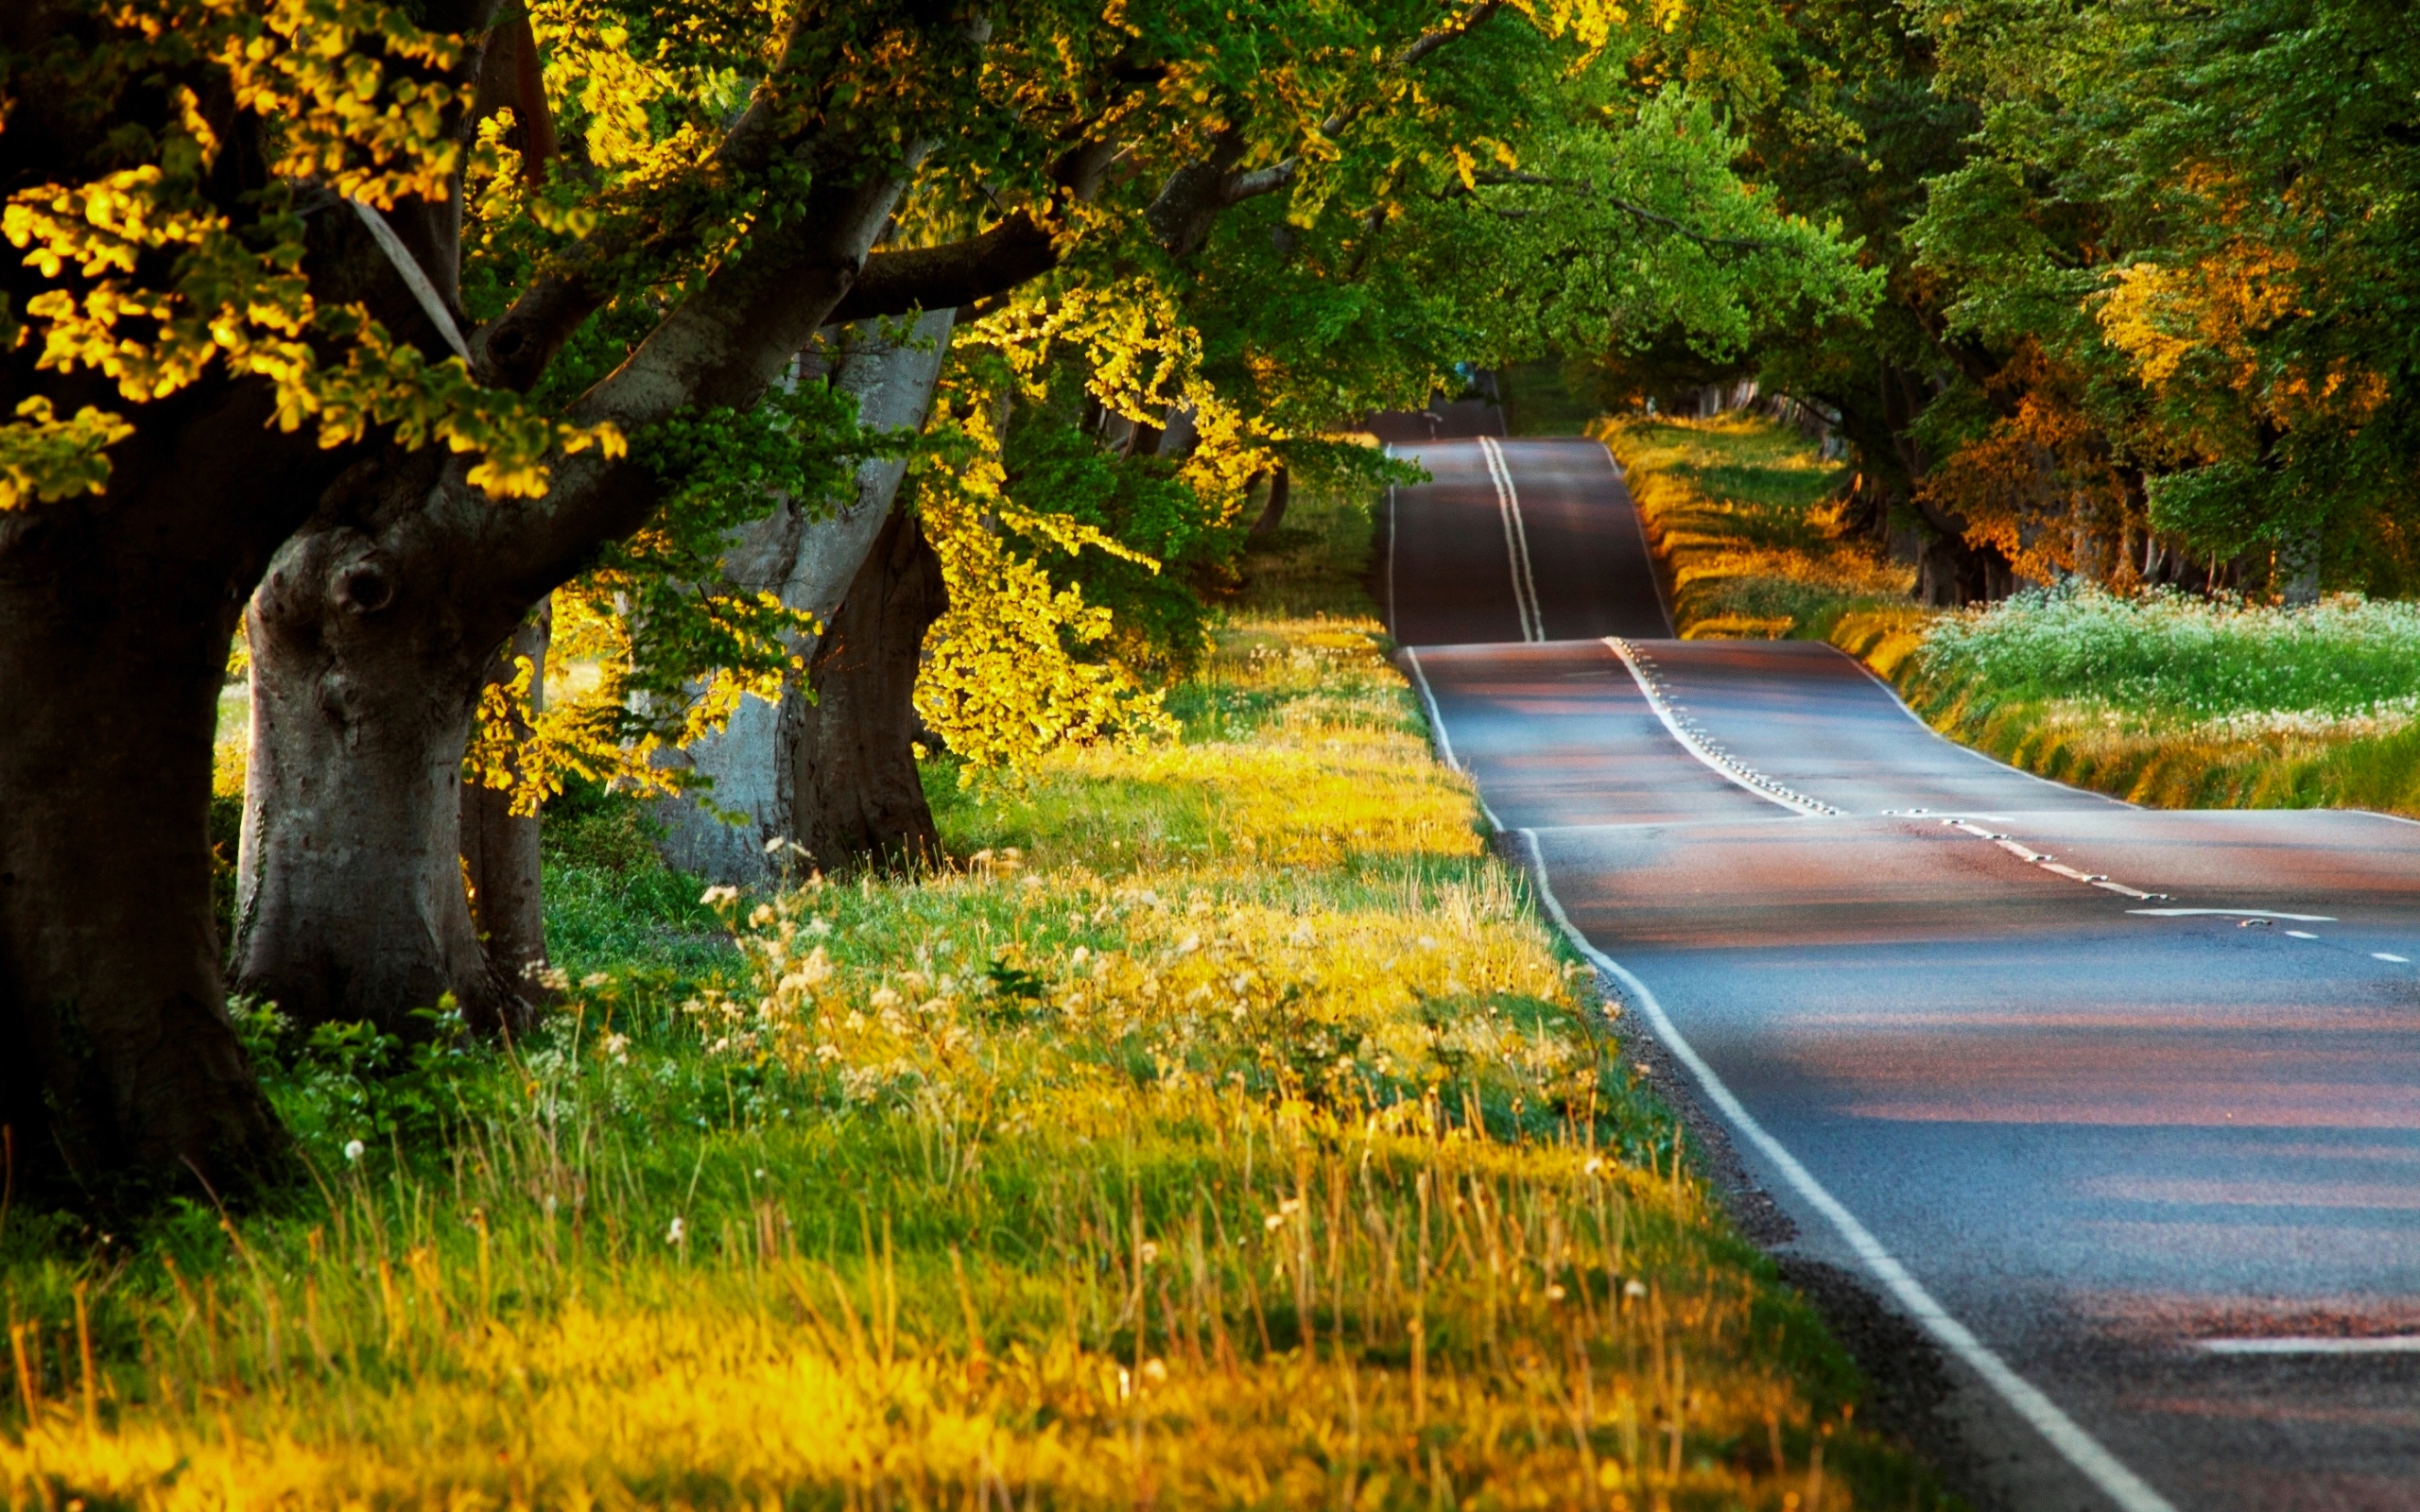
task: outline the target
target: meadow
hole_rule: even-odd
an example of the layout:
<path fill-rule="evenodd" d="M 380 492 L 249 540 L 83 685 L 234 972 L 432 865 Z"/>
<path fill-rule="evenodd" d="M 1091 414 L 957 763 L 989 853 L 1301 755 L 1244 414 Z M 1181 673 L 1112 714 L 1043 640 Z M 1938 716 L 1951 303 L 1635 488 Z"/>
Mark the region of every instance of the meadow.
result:
<path fill-rule="evenodd" d="M 603 792 L 574 794 L 548 817 L 550 936 L 571 988 L 536 1035 L 501 1048 L 472 1041 L 441 1011 L 418 1046 L 338 1027 L 302 1034 L 261 1004 L 241 1018 L 307 1174 L 287 1199 L 232 1213 L 198 1202 L 119 1234 L 20 1209 L 0 1218 L 11 1356 L 0 1485 L 12 1506 L 73 1507 L 1548 1506 L 1801 1509 L 1942 1504 L 1929 1475 L 1856 1418 L 1861 1384 L 1813 1313 L 1728 1226 L 1662 1109 L 1623 1060 L 1592 982 L 1541 926 L 1518 874 L 1486 852 L 1467 784 L 1438 763 L 1357 586 L 1370 524 L 1358 501 L 1311 498 L 1228 613 L 1201 675 L 1170 693 L 1174 743 L 1063 752 L 1018 785 L 964 785 L 945 760 L 927 771 L 953 865 L 923 878 L 801 879 L 764 897 L 706 888 L 660 866 L 638 809 Z"/>
<path fill-rule="evenodd" d="M 1794 431 L 1748 415 L 1700 421 L 1630 417 L 1598 423 L 1630 471 L 1630 483 L 1670 583 L 1683 636 L 1824 639 L 1865 660 L 1943 733 L 2043 775 L 2156 806 L 2357 806 L 2420 815 L 2420 606 L 2342 596 L 2293 609 L 2169 593 L 2123 596 L 2079 584 L 2034 589 L 1985 609 L 1945 613 L 1908 603 L 1912 570 L 1886 561 L 1871 541 L 1843 529 L 1836 503 L 1843 471 L 1821 460 Z"/>

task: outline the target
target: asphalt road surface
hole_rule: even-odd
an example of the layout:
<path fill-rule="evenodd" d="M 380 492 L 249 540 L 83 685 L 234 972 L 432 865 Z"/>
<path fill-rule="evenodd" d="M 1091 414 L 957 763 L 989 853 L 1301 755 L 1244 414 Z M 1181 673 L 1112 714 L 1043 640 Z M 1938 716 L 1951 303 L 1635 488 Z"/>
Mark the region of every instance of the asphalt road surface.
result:
<path fill-rule="evenodd" d="M 1856 1271 L 1947 1357 L 1985 1500 L 2022 1508 L 2420 1509 L 2420 825 L 2362 812 L 2150 812 L 2030 777 L 1937 737 L 1851 659 L 1815 643 L 1679 642 L 1672 633 L 1627 490 L 1595 442 L 1495 438 L 1479 410 L 1394 438 L 1436 481 L 1392 492 L 1384 537 L 1387 610 L 1448 759 L 1474 774 L 1492 820 L 1541 876 L 1553 908 L 1728 1125 L 1737 1152 L 1797 1228 L 1789 1249 Z"/>

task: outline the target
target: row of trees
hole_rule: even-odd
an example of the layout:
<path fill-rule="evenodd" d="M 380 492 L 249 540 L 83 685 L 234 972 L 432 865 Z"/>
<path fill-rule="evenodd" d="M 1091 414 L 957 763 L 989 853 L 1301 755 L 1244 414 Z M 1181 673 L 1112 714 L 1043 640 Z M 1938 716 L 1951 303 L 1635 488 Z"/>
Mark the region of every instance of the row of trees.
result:
<path fill-rule="evenodd" d="M 930 846 L 907 740 L 921 724 L 978 763 L 1150 724 L 1149 679 L 1194 652 L 1201 610 L 1186 585 L 1231 552 L 1255 479 L 1373 464 L 1325 433 L 1370 407 L 1420 403 L 1454 362 L 1662 338 L 1726 354 L 1771 332 L 1856 319 L 1878 284 L 1849 241 L 1742 180 L 1726 101 L 1779 87 L 1792 34 L 1764 0 L 1683 6 L 1424 0 L 1163 4 L 651 0 L 29 0 L 0 9 L 5 195 L 8 422 L 0 438 L 0 1104 L 17 1182 L 112 1201 L 197 1179 L 223 1189 L 276 1168 L 282 1143 L 224 1010 L 231 986 L 308 1022 L 363 1019 L 404 1033 L 449 995 L 475 1026 L 511 1029 L 544 994 L 533 810 L 571 768 L 648 783 L 702 772 L 669 828 L 694 865 L 731 876 L 761 871 L 768 840 L 823 861 Z M 238 625 L 251 663 L 251 734 L 234 939 L 217 938 L 207 822 L 216 697 Z"/>
<path fill-rule="evenodd" d="M 2420 456 L 2420 15 L 2394 0 L 1807 0 L 1793 7 L 1777 87 L 1740 108 L 1752 127 L 1752 169 L 1801 213 L 1841 220 L 1887 287 L 1873 318 L 1789 335 L 1731 366 L 1835 414 L 1853 450 L 1864 519 L 1920 552 L 1922 597 L 1943 604 L 2001 595 L 2018 579 L 2228 587 L 2300 600 L 2327 586 L 2405 594 L 2420 583 L 2411 533 Z M 1645 379 L 1721 372 L 1675 353 Z"/>

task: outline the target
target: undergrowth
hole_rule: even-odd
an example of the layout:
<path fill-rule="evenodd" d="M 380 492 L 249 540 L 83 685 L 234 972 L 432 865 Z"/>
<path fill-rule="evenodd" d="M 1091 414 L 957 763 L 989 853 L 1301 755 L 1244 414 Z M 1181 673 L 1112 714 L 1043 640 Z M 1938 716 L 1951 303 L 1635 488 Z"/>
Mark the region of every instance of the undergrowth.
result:
<path fill-rule="evenodd" d="M 1463 781 L 1436 764 L 1355 585 L 1367 512 L 1329 500 L 1268 574 L 1284 616 L 1246 596 L 1199 677 L 1170 699 L 1184 736 L 1160 749 L 1070 751 L 1013 788 L 930 774 L 953 867 L 920 881 L 814 882 L 763 898 L 695 887 L 655 862 L 641 812 L 597 794 L 576 796 L 549 823 L 550 929 L 572 987 L 537 1034 L 506 1048 L 475 1043 L 442 1014 L 417 1048 L 348 1028 L 301 1034 L 257 1005 L 242 1020 L 311 1178 L 281 1204 L 230 1217 L 198 1205 L 116 1238 L 19 1213 L 0 1234 L 15 1382 L 0 1477 L 11 1504 L 57 1507 L 1216 1505 L 1845 1508 L 1937 1504 L 1930 1481 L 1855 1419 L 1856 1378 L 1808 1310 L 1721 1221 L 1665 1115 L 1624 1066 L 1582 972 L 1552 949 L 1515 874 L 1484 853 Z"/>

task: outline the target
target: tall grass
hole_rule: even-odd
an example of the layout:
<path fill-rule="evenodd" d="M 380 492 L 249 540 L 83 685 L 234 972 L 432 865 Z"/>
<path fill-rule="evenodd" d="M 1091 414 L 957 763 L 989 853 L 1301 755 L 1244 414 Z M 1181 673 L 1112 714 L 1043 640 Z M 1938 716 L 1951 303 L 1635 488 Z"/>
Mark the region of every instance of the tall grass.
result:
<path fill-rule="evenodd" d="M 2028 593 L 1979 612 L 1939 618 L 1899 676 L 1910 702 L 1946 732 L 2043 774 L 2162 806 L 2356 806 L 2420 813 L 2420 606 L 2343 598 L 2294 609 L 2164 595 L 2126 598 L 2078 589 Z"/>
<path fill-rule="evenodd" d="M 311 1175 L 282 1205 L 231 1215 L 196 1204 L 123 1236 L 14 1212 L 0 1236 L 10 1339 L 0 1496 L 41 1507 L 1491 1506 L 1829 1508 L 1935 1504 L 1929 1482 L 1854 1420 L 1857 1381 L 1809 1313 L 1720 1221 L 1666 1115 L 1637 1090 L 1577 968 L 1555 954 L 1514 874 L 1483 854 L 1466 785 L 1428 759 L 1416 716 L 1366 620 L 1261 618 L 1229 630 L 1180 707 L 1187 738 L 1163 750 L 1068 752 L 1019 788 L 934 785 L 955 867 L 920 881 L 815 882 L 762 898 L 680 888 L 609 803 L 559 829 L 552 861 L 557 940 L 577 985 L 537 1035 L 506 1048 L 471 1043 L 445 1019 L 414 1049 L 345 1028 L 304 1035 L 256 1006 L 243 1020 Z"/>
<path fill-rule="evenodd" d="M 2343 597 L 2298 610 L 2202 598 L 2169 593 L 2125 598 L 2082 586 L 2030 592 L 1979 613 L 1945 618 L 1933 627 L 1919 657 L 1925 677 L 1955 684 L 1988 686 L 1994 698 L 2075 700 L 2153 721 L 2183 720 L 2232 730 L 2320 730 L 2355 721 L 2369 729 L 2408 723 L 2420 704 L 2420 606 Z"/>

